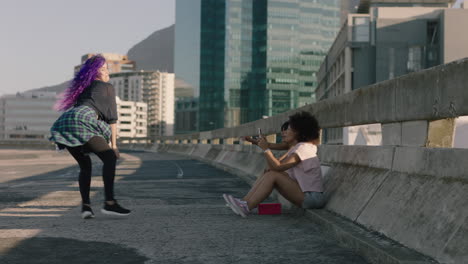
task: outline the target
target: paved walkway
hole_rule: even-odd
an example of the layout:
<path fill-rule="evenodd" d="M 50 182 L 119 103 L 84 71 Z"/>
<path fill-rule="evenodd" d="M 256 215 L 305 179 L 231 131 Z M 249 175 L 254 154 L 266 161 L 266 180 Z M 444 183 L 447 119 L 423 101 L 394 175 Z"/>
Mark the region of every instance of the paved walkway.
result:
<path fill-rule="evenodd" d="M 243 219 L 235 215 L 224 204 L 221 195 L 225 192 L 240 196 L 248 190 L 248 185 L 234 176 L 205 164 L 176 155 L 139 152 L 123 153 L 117 171 L 116 196 L 120 203 L 134 211 L 130 216 L 123 218 L 105 216 L 99 212 L 102 202 L 101 166 L 99 160 L 94 160 L 92 189 L 93 193 L 92 200 L 96 218 L 91 220 L 81 220 L 80 215 L 80 200 L 76 179 L 78 168 L 68 154 L 49 151 L 14 151 L 0 150 L 0 263 L 48 263 L 162 263 L 166 264 L 175 263 L 316 263 L 367 263 L 363 258 L 341 247 L 310 222 L 306 217 L 295 214 L 285 214 L 277 216 L 253 216 Z"/>

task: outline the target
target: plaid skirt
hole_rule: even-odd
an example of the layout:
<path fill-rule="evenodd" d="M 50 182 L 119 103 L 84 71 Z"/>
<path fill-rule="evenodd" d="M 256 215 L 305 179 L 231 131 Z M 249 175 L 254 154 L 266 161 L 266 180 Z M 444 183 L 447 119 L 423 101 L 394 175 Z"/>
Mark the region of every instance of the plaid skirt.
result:
<path fill-rule="evenodd" d="M 72 147 L 81 146 L 90 140 L 93 136 L 102 136 L 106 141 L 110 141 L 111 133 L 110 125 L 101 120 L 98 120 L 96 112 L 91 107 L 82 105 L 73 108 L 65 112 L 58 118 L 50 129 L 51 136 L 48 140 L 55 142 L 60 149 L 62 149 L 66 146 Z"/>

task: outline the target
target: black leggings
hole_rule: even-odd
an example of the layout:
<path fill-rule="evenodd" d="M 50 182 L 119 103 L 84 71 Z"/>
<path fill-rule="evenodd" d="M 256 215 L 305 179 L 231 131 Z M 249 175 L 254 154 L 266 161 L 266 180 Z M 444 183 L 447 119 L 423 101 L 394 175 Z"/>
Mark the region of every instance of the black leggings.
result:
<path fill-rule="evenodd" d="M 79 179 L 79 188 L 83 204 L 90 204 L 90 189 L 91 181 L 92 163 L 90 157 L 83 153 L 87 153 L 91 152 L 96 154 L 103 162 L 103 172 L 102 172 L 104 184 L 105 196 L 106 201 L 114 201 L 114 183 L 116 164 L 117 157 L 113 149 L 112 150 L 103 137 L 95 136 L 90 139 L 87 143 L 82 146 L 72 147 L 65 147 L 78 163 L 80 168 Z"/>

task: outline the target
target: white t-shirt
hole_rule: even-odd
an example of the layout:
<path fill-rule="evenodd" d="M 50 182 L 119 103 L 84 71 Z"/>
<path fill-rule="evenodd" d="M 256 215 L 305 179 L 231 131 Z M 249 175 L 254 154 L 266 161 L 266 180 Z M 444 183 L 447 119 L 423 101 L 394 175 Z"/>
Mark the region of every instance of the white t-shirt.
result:
<path fill-rule="evenodd" d="M 288 158 L 295 153 L 297 154 L 301 161 L 300 163 L 286 171 L 291 178 L 297 181 L 300 187 L 303 192 L 311 191 L 316 192 L 323 192 L 323 184 L 321 170 L 320 166 L 320 162 L 316 154 L 317 152 L 317 148 L 314 144 L 310 143 L 301 142 L 294 146 L 288 153 Z"/>

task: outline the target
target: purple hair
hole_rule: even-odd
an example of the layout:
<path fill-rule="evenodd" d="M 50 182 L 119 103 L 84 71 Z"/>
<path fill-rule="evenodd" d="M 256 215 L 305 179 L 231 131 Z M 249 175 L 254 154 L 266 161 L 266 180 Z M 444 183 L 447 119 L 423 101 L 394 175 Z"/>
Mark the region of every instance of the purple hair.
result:
<path fill-rule="evenodd" d="M 93 56 L 84 62 L 80 69 L 76 74 L 74 78 L 70 83 L 69 87 L 61 94 L 54 107 L 55 110 L 60 111 L 64 111 L 74 106 L 80 94 L 97 78 L 99 73 L 99 69 L 105 64 L 106 60 L 102 55 L 98 54 Z"/>

